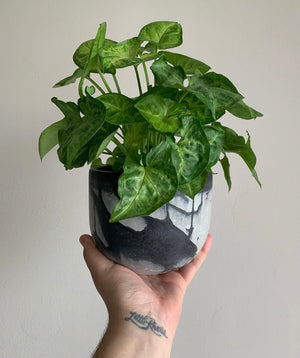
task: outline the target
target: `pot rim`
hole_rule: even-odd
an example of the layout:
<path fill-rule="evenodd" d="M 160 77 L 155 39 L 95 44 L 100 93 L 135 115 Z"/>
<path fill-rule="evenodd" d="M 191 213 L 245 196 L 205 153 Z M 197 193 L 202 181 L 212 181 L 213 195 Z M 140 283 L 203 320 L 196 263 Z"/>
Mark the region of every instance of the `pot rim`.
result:
<path fill-rule="evenodd" d="M 112 166 L 108 165 L 104 165 L 106 166 L 96 167 L 90 167 L 89 171 L 92 172 L 96 172 L 105 174 L 112 175 L 120 177 L 122 175 L 123 171 L 121 170 L 117 172 L 116 172 L 112 170 Z M 208 177 L 206 182 L 204 186 L 199 193 L 202 192 L 211 190 L 213 186 L 213 174 L 212 172 L 208 172 Z"/>
<path fill-rule="evenodd" d="M 96 167 L 90 167 L 90 169 L 88 170 L 93 171 L 100 172 L 109 173 L 116 174 L 120 172 L 115 172 L 112 170 L 112 166 L 108 165 L 104 165 L 106 166 Z"/>

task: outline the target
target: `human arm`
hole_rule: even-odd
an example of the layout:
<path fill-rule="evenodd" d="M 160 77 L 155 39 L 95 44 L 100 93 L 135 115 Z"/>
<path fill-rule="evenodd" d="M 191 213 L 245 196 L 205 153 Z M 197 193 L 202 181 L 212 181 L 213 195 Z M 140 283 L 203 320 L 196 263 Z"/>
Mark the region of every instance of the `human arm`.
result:
<path fill-rule="evenodd" d="M 173 340 L 179 320 L 184 296 L 188 285 L 205 259 L 211 245 L 212 238 L 209 234 L 206 241 L 200 252 L 189 264 L 178 270 L 158 275 L 138 275 L 126 267 L 114 263 L 105 257 L 97 248 L 91 236 L 85 234 L 79 239 L 84 248 L 84 257 L 93 279 L 95 286 L 102 297 L 107 307 L 109 315 L 108 327 L 93 357 L 95 358 L 168 358 L 170 354 Z"/>

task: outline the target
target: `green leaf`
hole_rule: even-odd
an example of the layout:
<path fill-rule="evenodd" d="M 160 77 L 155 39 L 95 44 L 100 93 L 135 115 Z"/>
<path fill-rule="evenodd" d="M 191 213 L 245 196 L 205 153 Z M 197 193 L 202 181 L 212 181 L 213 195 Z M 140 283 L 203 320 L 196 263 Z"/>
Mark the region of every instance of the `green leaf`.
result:
<path fill-rule="evenodd" d="M 73 56 L 73 60 L 76 65 L 81 69 L 84 69 L 88 62 L 90 52 L 94 44 L 95 40 L 96 39 L 93 39 L 86 41 L 79 46 L 76 50 Z M 89 71 L 93 73 L 97 73 L 98 72 L 99 64 L 95 62 L 91 64 L 90 63 L 90 67 Z M 103 47 L 107 47 L 117 43 L 116 42 L 116 41 L 105 39 L 103 43 Z"/>
<path fill-rule="evenodd" d="M 124 142 L 123 144 L 125 148 L 130 154 L 131 157 L 135 158 L 139 158 L 139 153 L 140 149 L 144 147 L 145 138 L 145 134 L 147 133 L 149 125 L 148 122 L 144 121 L 146 122 L 134 123 L 129 124 L 123 126 L 124 134 Z"/>
<path fill-rule="evenodd" d="M 94 136 L 82 147 L 73 160 L 72 165 L 75 167 L 81 167 L 86 163 L 90 163 L 100 156 L 109 143 L 111 139 L 115 134 L 117 130 L 117 127 L 108 123 L 104 122 L 100 129 L 96 132 Z"/>
<path fill-rule="evenodd" d="M 250 136 L 247 131 L 248 138 L 246 144 L 244 137 L 240 136 L 230 128 L 221 126 L 225 133 L 224 144 L 224 152 L 230 152 L 238 154 L 244 161 L 248 167 L 252 174 L 255 179 L 261 188 L 261 184 L 259 180 L 255 169 L 256 161 L 256 157 L 251 147 Z"/>
<path fill-rule="evenodd" d="M 102 167 L 106 165 L 107 164 L 103 164 L 102 160 L 99 158 L 95 159 L 91 164 L 91 168 L 93 168 Z"/>
<path fill-rule="evenodd" d="M 82 166 L 85 162 L 90 163 L 100 156 L 107 146 L 115 134 L 117 130 L 117 126 L 104 122 L 100 129 L 97 132 L 81 149 L 80 158 L 83 162 Z M 77 157 L 74 161 L 75 162 L 77 161 Z"/>
<path fill-rule="evenodd" d="M 101 102 L 88 95 L 78 100 L 79 109 L 86 115 L 82 118 L 76 115 L 77 116 L 67 118 L 67 127 L 62 129 L 58 133 L 59 144 L 58 155 L 60 160 L 64 165 L 66 169 L 71 169 L 83 165 L 82 162 L 86 157 L 86 150 L 84 147 L 87 142 L 96 134 L 103 124 L 105 119 L 105 107 Z"/>
<path fill-rule="evenodd" d="M 99 52 L 102 47 L 103 47 L 105 39 L 106 29 L 106 22 L 104 22 L 100 24 L 100 25 L 97 32 L 96 37 L 91 48 L 89 53 L 88 60 L 85 65 L 83 74 L 82 78 L 84 78 L 93 70 L 101 70 L 99 59 Z"/>
<path fill-rule="evenodd" d="M 156 52 L 158 48 L 156 47 L 158 46 L 153 43 L 149 42 L 143 47 L 141 45 L 140 52 L 141 53 L 146 53 L 144 52 L 154 53 L 158 53 Z"/>
<path fill-rule="evenodd" d="M 262 117 L 264 115 L 263 114 L 248 106 L 242 101 L 239 101 L 232 106 L 226 109 L 230 112 L 230 113 L 237 117 L 248 120 L 250 119 L 254 119 L 258 117 Z"/>
<path fill-rule="evenodd" d="M 247 165 L 253 176 L 260 187 L 262 186 L 260 181 L 259 181 L 257 173 L 255 169 L 256 161 L 256 157 L 251 147 L 250 138 L 249 132 L 248 134 L 247 132 L 248 138 L 246 144 L 246 149 L 238 153 L 242 158 Z"/>
<path fill-rule="evenodd" d="M 103 140 L 98 148 L 96 153 L 95 156 L 96 158 L 100 156 L 106 148 L 111 141 L 115 134 L 116 134 L 117 130 L 116 130 L 111 133 L 105 138 Z M 93 161 L 91 160 L 93 159 L 89 158 L 89 162 Z M 101 129 L 100 130 L 101 132 Z"/>
<path fill-rule="evenodd" d="M 160 86 L 154 86 L 156 87 L 152 87 L 146 92 L 141 96 L 140 96 L 136 99 L 139 100 L 149 95 L 150 94 L 156 94 L 162 96 L 162 97 L 171 99 L 178 102 L 179 98 L 180 98 L 181 92 L 177 91 L 179 90 L 175 88 L 164 87 Z"/>
<path fill-rule="evenodd" d="M 246 148 L 245 140 L 243 136 L 240 136 L 233 130 L 232 129 L 219 124 L 219 125 L 223 130 L 225 134 L 224 143 L 224 150 L 227 152 L 232 152 L 237 153 L 237 152 L 245 150 Z"/>
<path fill-rule="evenodd" d="M 189 85 L 186 89 L 192 93 L 200 99 L 204 103 L 209 107 L 212 113 L 213 118 L 216 119 L 218 118 L 220 112 L 222 112 L 243 98 L 241 94 L 237 93 L 236 89 L 230 81 L 225 76 L 212 72 L 210 72 L 204 75 L 195 75 L 190 77 L 190 81 Z"/>
<path fill-rule="evenodd" d="M 163 98 L 163 97 L 157 94 L 151 94 L 144 97 L 134 105 L 138 110 L 147 121 L 152 124 L 155 129 L 162 132 L 169 132 L 173 133 L 177 131 L 181 124 L 179 116 L 186 112 L 186 108 L 180 104 L 167 98 Z"/>
<path fill-rule="evenodd" d="M 146 53 L 140 54 L 140 61 L 137 63 L 151 61 L 159 57 L 159 53 L 153 52 L 155 53 L 148 53 L 150 54 Z"/>
<path fill-rule="evenodd" d="M 225 153 L 224 154 L 223 152 L 224 156 L 221 160 L 220 158 L 220 162 L 222 166 L 225 178 L 228 186 L 228 189 L 230 192 L 231 188 L 231 184 L 232 186 L 230 175 L 230 166 L 229 161 Z"/>
<path fill-rule="evenodd" d="M 225 114 L 225 111 L 219 111 L 216 115 L 216 119 L 212 117 L 212 113 L 208 106 L 202 102 L 199 98 L 191 93 L 187 93 L 181 102 L 190 112 L 194 117 L 197 117 L 202 125 L 209 124 L 215 122 L 215 120 L 218 119 Z"/>
<path fill-rule="evenodd" d="M 167 62 L 168 62 L 174 66 L 178 66 L 182 67 L 186 75 L 187 74 L 203 74 L 210 70 L 210 67 L 204 63 L 200 61 L 190 57 L 180 54 L 166 51 L 162 51 L 158 54 L 163 54 L 165 57 Z"/>
<path fill-rule="evenodd" d="M 166 60 L 164 55 L 163 55 L 153 63 L 151 67 L 150 67 L 154 75 L 156 85 L 165 87 L 178 88 L 183 88 L 183 82 L 186 76 L 183 70 L 180 66 L 174 67 L 169 65 Z"/>
<path fill-rule="evenodd" d="M 95 92 L 96 91 L 94 86 L 92 85 L 90 86 L 86 86 L 85 91 L 87 93 L 90 95 L 93 95 Z"/>
<path fill-rule="evenodd" d="M 42 131 L 39 138 L 39 151 L 40 159 L 42 160 L 45 155 L 55 146 L 58 144 L 58 131 L 66 126 L 67 122 L 65 118 L 61 120 L 52 124 Z"/>
<path fill-rule="evenodd" d="M 176 172 L 171 162 L 170 149 L 170 144 L 166 142 L 161 142 L 158 146 L 154 147 L 148 154 L 146 160 L 146 167 L 129 160 L 125 162 L 124 172 L 119 179 L 118 191 L 120 199 L 113 211 L 110 222 L 116 222 L 130 217 L 150 215 L 154 211 L 172 199 L 176 192 L 177 188 L 177 179 Z"/>
<path fill-rule="evenodd" d="M 82 166 L 85 162 L 89 163 L 98 157 L 102 153 L 109 143 L 112 138 L 115 134 L 118 128 L 119 127 L 108 122 L 104 122 L 100 129 L 96 132 L 94 136 L 82 147 L 79 157 L 80 157 L 79 162 L 83 161 L 83 164 L 79 165 Z M 88 96 L 87 98 L 81 99 L 78 101 L 81 111 L 88 116 L 99 116 L 98 109 L 95 105 L 96 103 L 93 97 Z M 77 162 L 78 158 L 76 157 L 73 162 Z"/>
<path fill-rule="evenodd" d="M 77 68 L 71 76 L 67 77 L 60 81 L 56 83 L 53 87 L 54 88 L 65 86 L 76 82 L 77 79 L 82 77 L 83 73 L 83 70 L 81 68 Z"/>
<path fill-rule="evenodd" d="M 106 162 L 106 164 L 111 166 L 113 171 L 115 172 L 119 172 L 123 171 L 124 161 L 125 163 L 125 157 L 123 153 L 121 152 L 120 151 L 118 147 L 116 147 L 113 152 L 114 156 L 108 158 Z"/>
<path fill-rule="evenodd" d="M 186 116 L 182 118 L 182 123 L 183 127 L 180 131 L 181 140 L 177 143 L 172 143 L 172 160 L 177 172 L 179 185 L 185 184 L 190 182 L 204 171 L 208 164 L 210 152 L 210 146 L 199 121 L 191 116 Z"/>
<path fill-rule="evenodd" d="M 192 199 L 194 199 L 195 195 L 201 191 L 204 187 L 206 183 L 208 177 L 208 173 L 209 172 L 205 171 L 203 173 L 195 178 L 190 182 L 179 186 L 178 189 L 180 191 L 191 198 Z"/>
<path fill-rule="evenodd" d="M 146 41 L 150 42 L 154 46 L 159 49 L 166 49 L 176 47 L 182 44 L 182 29 L 181 25 L 176 22 L 164 21 L 156 21 L 158 22 L 153 22 L 146 25 L 141 29 L 138 36 L 141 42 Z"/>
<path fill-rule="evenodd" d="M 64 102 L 60 100 L 55 97 L 54 96 L 51 100 L 62 112 L 67 120 L 75 118 L 78 119 L 82 118 L 80 116 L 79 110 L 75 102 Z"/>
<path fill-rule="evenodd" d="M 139 52 L 141 41 L 136 37 L 120 42 L 111 46 L 101 48 L 99 52 L 101 65 L 102 65 L 102 71 L 105 73 L 115 73 L 115 68 L 121 68 L 141 63 L 142 60 L 139 58 L 137 56 Z"/>
<path fill-rule="evenodd" d="M 107 93 L 109 94 L 102 95 L 97 98 L 100 101 L 105 105 L 106 111 L 106 121 L 113 124 L 121 125 L 131 123 L 139 122 L 144 120 L 139 114 L 137 110 L 134 107 L 134 100 L 125 96 L 121 94 L 115 93 Z"/>
<path fill-rule="evenodd" d="M 80 97 L 83 97 L 82 86 L 85 78 L 92 72 L 98 72 L 102 71 L 99 59 L 99 49 L 104 46 L 105 37 L 106 31 L 106 23 L 104 22 L 105 23 L 101 23 L 98 29 L 95 40 L 93 42 L 90 49 L 87 60 L 84 60 L 85 64 L 83 69 L 83 73 L 79 84 L 79 91 Z"/>
<path fill-rule="evenodd" d="M 210 168 L 215 165 L 218 161 L 223 148 L 225 134 L 221 127 L 217 126 L 206 126 L 204 127 L 203 128 L 204 132 L 209 142 L 210 146 L 210 155 L 208 164 L 208 168 Z"/>
<path fill-rule="evenodd" d="M 94 39 L 89 40 L 84 42 L 78 47 L 73 55 L 73 61 L 79 68 L 84 69 L 88 62 L 90 52 L 94 44 Z M 97 72 L 98 67 L 96 63 L 95 68 L 90 67 L 90 72 Z"/>

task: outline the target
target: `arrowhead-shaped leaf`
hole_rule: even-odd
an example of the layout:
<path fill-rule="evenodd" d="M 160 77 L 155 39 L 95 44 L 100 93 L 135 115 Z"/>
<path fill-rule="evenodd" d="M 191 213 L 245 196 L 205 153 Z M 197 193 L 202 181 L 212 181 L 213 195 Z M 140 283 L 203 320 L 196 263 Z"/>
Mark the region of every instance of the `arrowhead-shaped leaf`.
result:
<path fill-rule="evenodd" d="M 208 177 L 208 173 L 209 172 L 205 171 L 203 173 L 195 178 L 190 182 L 179 186 L 178 189 L 180 191 L 191 198 L 192 199 L 194 199 L 195 195 L 201 191 L 204 187 L 206 183 Z"/>
<path fill-rule="evenodd" d="M 76 103 L 72 102 L 64 102 L 60 100 L 55 97 L 54 96 L 51 100 L 62 112 L 67 120 L 67 121 L 75 118 L 78 119 L 80 119 L 80 113 Z"/>
<path fill-rule="evenodd" d="M 156 21 L 158 22 L 153 22 L 146 25 L 141 29 L 138 36 L 141 42 L 148 41 L 154 48 L 161 49 L 166 49 L 176 47 L 182 44 L 182 29 L 181 25 L 176 22 L 164 21 Z"/>
<path fill-rule="evenodd" d="M 223 130 L 225 134 L 224 141 L 224 151 L 227 152 L 232 152 L 237 153 L 237 152 L 245 150 L 246 148 L 245 140 L 243 136 L 239 136 L 235 131 L 230 128 L 224 126 L 220 124 L 219 125 Z"/>
<path fill-rule="evenodd" d="M 190 57 L 180 54 L 166 51 L 162 51 L 158 54 L 163 54 L 165 57 L 168 63 L 172 64 L 174 66 L 178 66 L 182 67 L 186 75 L 187 74 L 203 74 L 210 70 L 210 67 L 204 63 L 200 61 Z"/>
<path fill-rule="evenodd" d="M 113 210 L 110 222 L 116 222 L 131 217 L 144 215 L 148 215 L 172 199 L 176 192 L 177 188 L 177 179 L 176 172 L 171 162 L 170 149 L 170 144 L 166 142 L 161 142 L 158 146 L 154 147 L 148 154 L 146 160 L 146 167 L 131 161 L 126 162 L 124 168 L 124 172 L 119 179 L 118 192 L 121 199 Z"/>
<path fill-rule="evenodd" d="M 173 133 L 177 131 L 181 124 L 179 116 L 186 112 L 186 108 L 177 102 L 172 100 L 168 98 L 165 98 L 157 94 L 151 94 L 144 97 L 134 105 L 138 110 L 147 121 L 152 124 L 155 129 L 162 132 L 169 132 Z"/>
<path fill-rule="evenodd" d="M 101 68 L 99 60 L 99 52 L 100 50 L 104 45 L 106 30 L 106 26 L 107 28 L 106 22 L 102 22 L 104 23 L 101 23 L 98 29 L 95 39 L 91 45 L 91 46 L 87 61 L 86 60 L 83 72 L 82 79 L 87 77 L 89 73 L 93 71 L 97 72 L 101 70 Z"/>
<path fill-rule="evenodd" d="M 148 130 L 149 124 L 146 120 L 145 122 L 126 124 L 128 125 L 123 125 L 124 137 L 124 142 L 123 144 L 127 151 L 128 152 L 130 153 L 130 157 L 134 158 L 138 161 L 140 156 L 139 151 L 140 153 L 140 148 L 144 148 L 145 138 L 145 134 Z"/>
<path fill-rule="evenodd" d="M 111 124 L 104 122 L 101 128 L 97 132 L 80 150 L 76 156 L 73 160 L 72 165 L 75 167 L 81 167 L 86 163 L 90 163 L 100 156 L 107 146 L 112 138 L 115 134 L 117 130 L 117 127 Z"/>
<path fill-rule="evenodd" d="M 223 148 L 224 140 L 225 136 L 224 132 L 221 127 L 222 126 L 206 126 L 204 127 L 203 128 L 204 132 L 209 142 L 210 146 L 210 155 L 208 164 L 208 168 L 210 168 L 215 165 L 218 161 Z"/>
<path fill-rule="evenodd" d="M 212 113 L 208 106 L 201 101 L 198 97 L 191 93 L 186 94 L 181 102 L 190 112 L 193 116 L 197 117 L 202 125 L 209 124 L 214 122 L 225 114 L 225 111 L 220 111 L 216 114 L 216 118 L 213 118 Z"/>
<path fill-rule="evenodd" d="M 210 108 L 213 118 L 216 119 L 218 118 L 218 113 L 222 112 L 243 98 L 241 94 L 237 93 L 236 89 L 232 83 L 225 76 L 212 72 L 210 72 L 204 75 L 195 75 L 190 78 L 190 82 L 187 90 L 191 92 Z"/>
<path fill-rule="evenodd" d="M 107 93 L 109 94 L 102 95 L 98 97 L 98 100 L 102 102 L 105 106 L 106 110 L 106 121 L 110 123 L 120 125 L 139 122 L 145 121 L 144 120 L 139 113 L 134 107 L 134 100 L 121 94 L 115 93 Z"/>
<path fill-rule="evenodd" d="M 179 185 L 185 184 L 191 181 L 198 176 L 204 171 L 208 164 L 210 152 L 210 146 L 199 121 L 191 116 L 184 116 L 182 119 L 182 127 L 180 131 L 181 140 L 177 143 L 172 143 L 172 160 L 177 172 Z"/>
<path fill-rule="evenodd" d="M 261 186 L 258 176 L 255 169 L 256 161 L 256 157 L 251 147 L 250 138 L 250 134 L 248 133 L 248 138 L 246 144 L 244 137 L 240 136 L 230 128 L 222 126 L 225 134 L 224 143 L 224 152 L 230 152 L 238 154 L 244 161 L 248 167 L 256 181 Z"/>
<path fill-rule="evenodd" d="M 87 94 L 87 97 L 81 98 L 78 102 L 78 106 L 85 115 L 83 118 L 76 116 L 72 118 L 67 118 L 67 127 L 62 129 L 58 133 L 59 144 L 58 155 L 60 160 L 64 165 L 67 170 L 78 166 L 78 161 L 83 165 L 81 160 L 78 160 L 85 151 L 84 147 L 92 137 L 96 134 L 103 124 L 105 119 L 105 107 L 101 102 Z"/>
<path fill-rule="evenodd" d="M 165 87 L 178 88 L 183 88 L 183 82 L 186 76 L 183 70 L 180 66 L 176 67 L 174 67 L 168 64 L 163 54 L 162 56 L 153 63 L 151 67 L 150 67 L 154 75 L 156 85 Z"/>
<path fill-rule="evenodd" d="M 54 88 L 65 86 L 76 82 L 77 79 L 82 77 L 83 73 L 83 70 L 81 68 L 77 68 L 72 75 L 67 77 L 60 81 L 56 83 L 53 87 Z"/>
<path fill-rule="evenodd" d="M 120 42 L 111 46 L 101 48 L 99 52 L 101 65 L 102 65 L 102 71 L 105 73 L 115 73 L 115 68 L 121 68 L 141 63 L 143 61 L 137 57 L 138 53 L 139 53 L 141 41 L 136 37 Z"/>
<path fill-rule="evenodd" d="M 223 169 L 224 174 L 228 187 L 229 192 L 231 189 L 231 185 L 232 185 L 231 181 L 230 172 L 230 166 L 229 161 L 225 153 L 224 154 L 223 152 L 224 156 L 220 161 L 221 164 Z"/>
<path fill-rule="evenodd" d="M 86 41 L 79 46 L 76 50 L 73 56 L 73 60 L 76 65 L 81 69 L 84 69 L 88 62 L 90 52 L 94 44 L 95 40 L 96 39 L 93 39 Z M 90 69 L 89 71 L 93 73 L 97 73 L 99 68 L 99 64 L 94 58 L 93 63 L 90 64 Z M 112 40 L 106 39 L 105 39 L 103 43 L 103 47 L 107 47 L 116 44 L 117 42 Z"/>
<path fill-rule="evenodd" d="M 40 159 L 42 160 L 45 155 L 55 146 L 58 144 L 58 131 L 66 126 L 67 122 L 65 118 L 48 126 L 45 130 L 43 130 L 39 138 L 39 151 Z"/>
<path fill-rule="evenodd" d="M 230 112 L 230 113 L 237 117 L 248 120 L 250 119 L 254 119 L 258 117 L 262 117 L 264 115 L 263 114 L 248 106 L 242 101 L 239 101 L 232 106 L 226 109 Z"/>

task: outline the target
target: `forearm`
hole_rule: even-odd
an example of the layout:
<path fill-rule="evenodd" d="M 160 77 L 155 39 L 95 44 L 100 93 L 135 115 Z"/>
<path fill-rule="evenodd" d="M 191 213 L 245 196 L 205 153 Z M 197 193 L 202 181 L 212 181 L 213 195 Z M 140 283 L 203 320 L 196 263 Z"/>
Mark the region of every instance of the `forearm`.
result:
<path fill-rule="evenodd" d="M 121 315 L 110 319 L 106 332 L 101 341 L 93 357 L 94 358 L 169 358 L 171 352 L 173 337 L 175 333 L 171 328 L 166 327 L 166 323 L 160 322 L 159 317 L 152 317 L 146 313 L 132 311 L 125 315 Z"/>

